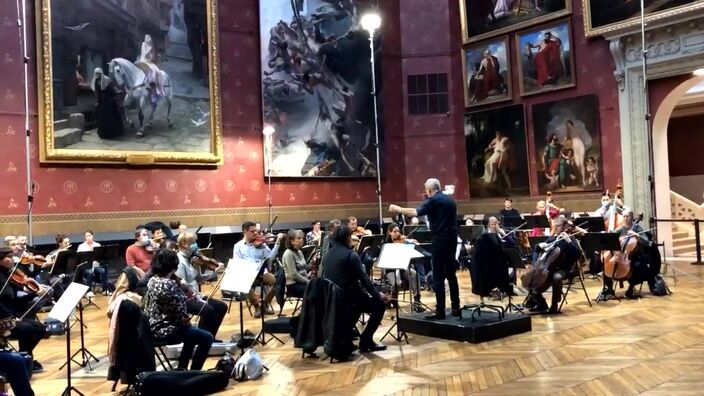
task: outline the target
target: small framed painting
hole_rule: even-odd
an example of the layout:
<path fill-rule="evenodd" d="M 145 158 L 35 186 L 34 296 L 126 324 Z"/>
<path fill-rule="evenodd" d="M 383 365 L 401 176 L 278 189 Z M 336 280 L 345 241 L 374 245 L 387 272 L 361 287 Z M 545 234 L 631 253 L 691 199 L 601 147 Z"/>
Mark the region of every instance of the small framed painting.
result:
<path fill-rule="evenodd" d="M 464 84 L 465 106 L 471 107 L 504 101 L 512 99 L 510 63 L 508 37 L 504 36 L 499 38 L 466 47 L 463 51 Z"/>

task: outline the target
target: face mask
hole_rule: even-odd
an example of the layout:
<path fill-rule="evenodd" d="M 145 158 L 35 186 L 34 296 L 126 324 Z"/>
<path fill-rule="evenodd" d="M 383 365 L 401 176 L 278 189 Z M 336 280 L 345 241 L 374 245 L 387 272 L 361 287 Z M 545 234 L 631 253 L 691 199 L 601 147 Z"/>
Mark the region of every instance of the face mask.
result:
<path fill-rule="evenodd" d="M 193 242 L 189 247 L 189 249 L 193 255 L 196 255 L 198 251 L 198 247 L 197 243 Z"/>
<path fill-rule="evenodd" d="M 147 236 L 143 236 L 140 238 L 140 242 L 141 242 L 143 246 L 146 246 L 150 244 L 150 238 Z"/>

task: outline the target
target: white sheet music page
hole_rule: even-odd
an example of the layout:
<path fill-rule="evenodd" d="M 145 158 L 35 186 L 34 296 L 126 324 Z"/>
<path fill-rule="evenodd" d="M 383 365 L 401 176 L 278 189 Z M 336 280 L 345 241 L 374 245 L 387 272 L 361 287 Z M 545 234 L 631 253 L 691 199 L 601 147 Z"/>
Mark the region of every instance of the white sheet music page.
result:
<path fill-rule="evenodd" d="M 246 260 L 237 258 L 234 258 L 229 260 L 221 285 L 221 289 L 225 291 L 245 293 L 249 292 L 258 274 L 262 264 L 262 262 Z"/>
<path fill-rule="evenodd" d="M 65 322 L 67 320 L 89 288 L 88 286 L 74 282 L 73 281 L 64 292 L 61 297 L 48 314 L 48 318 L 61 322 Z"/>

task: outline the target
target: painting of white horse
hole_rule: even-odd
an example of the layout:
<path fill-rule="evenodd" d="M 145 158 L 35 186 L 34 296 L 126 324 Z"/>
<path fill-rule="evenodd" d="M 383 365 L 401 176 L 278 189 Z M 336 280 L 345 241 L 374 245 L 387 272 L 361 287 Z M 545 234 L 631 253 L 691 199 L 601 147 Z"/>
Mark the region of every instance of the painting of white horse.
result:
<path fill-rule="evenodd" d="M 217 0 L 140 0 L 113 2 L 106 8 L 95 7 L 92 2 L 69 0 L 39 0 L 38 10 L 42 13 L 38 47 L 40 54 L 38 79 L 43 85 L 39 90 L 43 114 L 40 118 L 41 128 L 50 138 L 41 140 L 40 159 L 45 162 L 124 162 L 134 158 L 147 163 L 181 163 L 210 165 L 222 162 L 222 137 L 219 106 L 220 100 L 217 51 Z"/>

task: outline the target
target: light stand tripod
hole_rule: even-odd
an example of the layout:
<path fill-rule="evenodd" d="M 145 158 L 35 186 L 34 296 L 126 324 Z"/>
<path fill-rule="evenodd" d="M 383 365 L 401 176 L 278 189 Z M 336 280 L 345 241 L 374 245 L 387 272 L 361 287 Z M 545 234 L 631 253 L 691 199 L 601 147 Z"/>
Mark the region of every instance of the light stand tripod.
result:
<path fill-rule="evenodd" d="M 381 159 L 380 152 L 379 126 L 378 117 L 377 92 L 376 85 L 375 62 L 375 52 L 374 41 L 375 31 L 380 27 L 381 19 L 379 15 L 371 13 L 362 17 L 361 22 L 363 29 L 368 31 L 370 43 L 370 61 L 372 85 L 372 94 L 374 110 L 375 142 L 376 165 L 377 189 L 379 228 L 383 228 L 382 196 L 381 185 L 381 172 L 380 163 Z"/>
<path fill-rule="evenodd" d="M 286 344 L 274 334 L 270 333 L 271 339 L 267 341 L 266 338 L 266 334 L 265 315 L 266 309 L 264 297 L 264 283 L 263 278 L 264 274 L 262 269 L 259 276 L 260 284 L 260 310 L 261 326 L 261 330 L 256 339 L 256 342 L 260 343 L 262 346 L 275 339 L 283 345 Z"/>
<path fill-rule="evenodd" d="M 26 174 L 27 178 L 26 183 L 28 211 L 27 214 L 27 221 L 28 229 L 27 234 L 29 246 L 33 246 L 33 238 L 32 217 L 34 185 L 32 180 L 31 165 L 31 137 L 29 107 L 29 84 L 28 69 L 29 59 L 27 46 L 26 17 L 26 5 L 24 0 L 16 0 L 17 10 L 17 20 L 19 31 L 20 40 L 22 44 L 23 72 L 24 92 L 24 114 L 25 144 Z"/>

